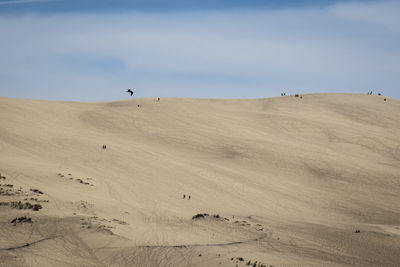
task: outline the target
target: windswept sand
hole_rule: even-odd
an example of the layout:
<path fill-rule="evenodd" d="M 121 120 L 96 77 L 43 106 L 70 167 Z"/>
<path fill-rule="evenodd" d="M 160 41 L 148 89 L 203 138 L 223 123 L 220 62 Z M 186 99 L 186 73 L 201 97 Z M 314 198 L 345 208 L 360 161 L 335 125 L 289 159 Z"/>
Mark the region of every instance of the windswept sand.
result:
<path fill-rule="evenodd" d="M 400 101 L 382 96 L 346 94 L 311 94 L 301 98 L 289 97 L 249 100 L 226 100 L 162 98 L 158 103 L 155 98 L 98 103 L 58 102 L 0 98 L 0 173 L 4 177 L 0 179 L 0 266 L 237 266 L 245 266 L 249 262 L 269 266 L 400 266 Z M 24 202 L 43 206 L 38 211 L 17 208 L 30 206 Z M 191 220 L 197 213 L 208 213 L 205 218 Z M 23 215 L 32 221 L 25 220 L 10 222 Z"/>

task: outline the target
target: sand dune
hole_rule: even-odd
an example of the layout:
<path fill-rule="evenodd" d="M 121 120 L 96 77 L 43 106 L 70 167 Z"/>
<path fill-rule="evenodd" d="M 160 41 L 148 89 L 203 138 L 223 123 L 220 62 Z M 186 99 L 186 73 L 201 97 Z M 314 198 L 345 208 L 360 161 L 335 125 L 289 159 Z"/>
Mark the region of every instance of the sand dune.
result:
<path fill-rule="evenodd" d="M 303 96 L 248 100 L 184 99 L 163 98 L 159 103 L 154 98 L 100 103 L 61 102 L 0 98 L 0 189 L 0 266 L 254 266 L 284 266 L 400 266 L 400 101 L 382 96 L 346 94 L 314 94 Z M 193 215 L 205 213 L 209 215 L 192 220 Z"/>

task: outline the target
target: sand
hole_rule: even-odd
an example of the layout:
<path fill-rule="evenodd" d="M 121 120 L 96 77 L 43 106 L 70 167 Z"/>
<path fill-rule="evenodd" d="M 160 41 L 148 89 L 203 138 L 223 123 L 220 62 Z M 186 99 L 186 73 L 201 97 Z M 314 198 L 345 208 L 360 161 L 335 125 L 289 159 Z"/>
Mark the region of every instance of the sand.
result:
<path fill-rule="evenodd" d="M 290 96 L 264 99 L 242 100 L 190 99 L 152 98 L 96 103 L 64 102 L 0 98 L 0 172 L 2 177 L 0 181 L 0 266 L 254 266 L 285 266 L 400 266 L 400 100 L 382 96 L 351 94 L 311 94 L 300 97 Z M 191 219 L 195 214 L 209 214 L 203 218 Z M 33 211 L 34 204 L 42 207 Z"/>

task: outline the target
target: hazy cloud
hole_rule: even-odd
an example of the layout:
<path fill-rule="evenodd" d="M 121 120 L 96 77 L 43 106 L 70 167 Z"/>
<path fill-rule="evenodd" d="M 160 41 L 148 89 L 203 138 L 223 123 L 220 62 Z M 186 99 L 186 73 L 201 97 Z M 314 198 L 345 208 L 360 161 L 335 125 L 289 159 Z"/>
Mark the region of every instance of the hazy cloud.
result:
<path fill-rule="evenodd" d="M 391 1 L 387 2 L 380 2 L 372 4 L 358 4 L 354 3 L 346 4 L 338 4 L 332 7 L 332 11 L 338 18 L 350 21 L 364 23 L 369 23 L 365 26 L 382 26 L 389 30 L 396 31 L 398 34 L 400 31 L 400 21 L 399 17 L 400 11 L 400 2 L 396 1 Z"/>

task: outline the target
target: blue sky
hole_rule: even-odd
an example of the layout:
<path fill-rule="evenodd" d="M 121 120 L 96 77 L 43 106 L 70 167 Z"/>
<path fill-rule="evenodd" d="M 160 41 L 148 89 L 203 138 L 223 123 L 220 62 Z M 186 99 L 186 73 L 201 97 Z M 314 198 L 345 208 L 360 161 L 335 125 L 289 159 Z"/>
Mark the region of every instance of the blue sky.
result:
<path fill-rule="evenodd" d="M 220 9 L 260 9 L 258 8 L 269 9 L 296 8 L 302 7 L 317 6 L 321 7 L 334 4 L 340 2 L 345 2 L 348 0 L 169 0 L 171 1 L 163 0 L 0 0 L 0 3 L 3 7 L 0 12 L 9 14 L 34 13 L 41 13 L 58 12 L 62 13 L 69 12 L 83 12 L 116 11 L 121 12 L 131 10 L 152 12 L 156 11 L 160 12 L 171 11 L 184 11 Z M 358 0 L 358 2 L 371 2 L 375 0 Z"/>
<path fill-rule="evenodd" d="M 131 87 L 136 91 L 136 97 L 256 98 L 276 96 L 284 91 L 291 93 L 336 92 L 364 93 L 371 90 L 400 99 L 400 92 L 397 87 L 400 83 L 400 1 L 305 1 L 254 1 L 225 0 L 181 1 L 143 0 L 139 1 L 69 0 L 0 0 L 0 96 L 58 100 L 103 101 L 128 98 L 123 89 Z"/>

